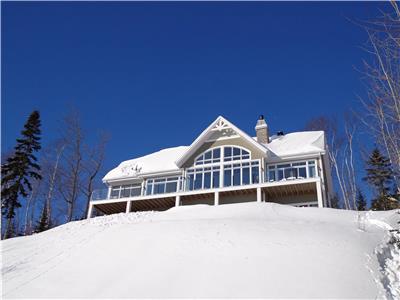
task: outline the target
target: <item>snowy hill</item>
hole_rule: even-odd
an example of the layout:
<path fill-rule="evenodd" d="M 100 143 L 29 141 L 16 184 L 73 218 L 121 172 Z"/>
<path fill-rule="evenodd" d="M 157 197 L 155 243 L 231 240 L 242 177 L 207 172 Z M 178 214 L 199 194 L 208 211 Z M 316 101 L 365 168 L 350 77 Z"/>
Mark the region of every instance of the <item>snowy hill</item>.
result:
<path fill-rule="evenodd" d="M 399 215 L 394 212 L 370 212 L 362 214 L 360 218 L 356 212 L 314 208 L 297 208 L 268 203 L 244 203 L 218 206 L 191 206 L 174 208 L 165 212 L 152 212 L 120 214 L 71 223 L 37 235 L 11 239 L 2 242 L 2 252 L 3 298 L 22 297 L 36 298 L 45 297 L 82 298 L 91 297 L 98 298 L 149 297 L 156 298 L 173 297 L 234 297 L 359 298 L 396 297 L 395 293 L 398 288 L 398 265 L 387 247 L 388 229 L 393 226 Z M 390 268 L 385 273 L 380 269 L 386 262 Z"/>

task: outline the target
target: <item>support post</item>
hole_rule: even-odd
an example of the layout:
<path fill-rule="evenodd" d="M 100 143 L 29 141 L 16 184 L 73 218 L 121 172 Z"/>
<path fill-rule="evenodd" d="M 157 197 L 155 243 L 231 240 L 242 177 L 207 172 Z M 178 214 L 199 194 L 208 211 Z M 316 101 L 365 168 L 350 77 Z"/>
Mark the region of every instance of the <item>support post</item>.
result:
<path fill-rule="evenodd" d="M 126 213 L 129 213 L 131 210 L 131 204 L 132 202 L 131 201 L 127 201 L 126 208 Z"/>
<path fill-rule="evenodd" d="M 257 187 L 257 202 L 261 202 L 262 200 L 262 194 L 261 187 Z"/>
<path fill-rule="evenodd" d="M 323 207 L 322 188 L 321 190 L 321 180 L 318 180 L 316 183 L 317 198 L 318 202 L 318 207 L 321 208 Z"/>
<path fill-rule="evenodd" d="M 93 208 L 93 204 L 91 202 L 89 205 L 87 218 L 89 218 L 87 219 L 91 218 Z"/>
<path fill-rule="evenodd" d="M 177 195 L 175 201 L 175 207 L 181 206 L 180 205 L 180 195 Z"/>
<path fill-rule="evenodd" d="M 266 192 L 264 191 L 262 191 L 262 202 L 266 202 Z"/>
<path fill-rule="evenodd" d="M 219 192 L 215 192 L 214 195 L 214 204 L 215 206 L 219 205 Z"/>

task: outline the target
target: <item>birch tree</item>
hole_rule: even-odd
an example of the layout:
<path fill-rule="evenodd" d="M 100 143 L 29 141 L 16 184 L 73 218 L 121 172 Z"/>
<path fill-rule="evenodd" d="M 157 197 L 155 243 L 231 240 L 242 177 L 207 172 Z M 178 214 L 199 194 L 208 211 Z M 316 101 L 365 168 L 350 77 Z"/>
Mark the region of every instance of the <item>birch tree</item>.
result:
<path fill-rule="evenodd" d="M 368 129 L 372 136 L 388 158 L 394 171 L 394 178 L 398 193 L 400 194 L 400 183 L 399 179 L 400 173 L 400 13 L 396 2 L 392 0 L 391 4 L 393 8 L 390 12 L 381 12 L 381 15 L 376 19 L 360 23 L 367 33 L 368 41 L 364 48 L 366 52 L 370 54 L 371 59 L 368 61 L 363 61 L 364 68 L 363 77 L 367 90 L 367 97 L 360 98 L 364 111 L 361 120 Z"/>

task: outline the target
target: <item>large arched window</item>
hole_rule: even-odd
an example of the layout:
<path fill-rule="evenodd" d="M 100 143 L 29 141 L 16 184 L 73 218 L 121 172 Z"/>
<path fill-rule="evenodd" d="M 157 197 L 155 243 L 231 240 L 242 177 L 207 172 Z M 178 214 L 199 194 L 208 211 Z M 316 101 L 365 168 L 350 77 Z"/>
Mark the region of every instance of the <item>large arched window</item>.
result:
<path fill-rule="evenodd" d="M 259 160 L 251 160 L 251 154 L 249 150 L 242 147 L 228 145 L 213 148 L 204 152 L 195 158 L 193 167 L 188 169 L 186 175 L 186 190 L 195 190 L 251 184 L 258 183 L 260 175 L 260 164 Z"/>
<path fill-rule="evenodd" d="M 250 153 L 247 149 L 235 146 L 220 146 L 222 147 L 213 148 L 204 152 L 196 157 L 194 165 L 201 165 L 217 163 L 221 162 L 221 154 L 223 154 L 223 161 L 225 162 L 239 160 L 246 160 L 251 158 Z"/>

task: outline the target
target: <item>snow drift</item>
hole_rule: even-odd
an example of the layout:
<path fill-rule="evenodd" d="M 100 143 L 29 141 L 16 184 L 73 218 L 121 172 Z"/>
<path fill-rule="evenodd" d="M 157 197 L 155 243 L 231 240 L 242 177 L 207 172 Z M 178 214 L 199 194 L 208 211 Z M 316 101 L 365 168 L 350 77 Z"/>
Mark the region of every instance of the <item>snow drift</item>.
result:
<path fill-rule="evenodd" d="M 212 207 L 203 205 L 173 208 L 165 212 L 146 212 L 114 215 L 70 223 L 37 235 L 11 239 L 2 242 L 2 253 L 3 297 L 8 298 L 58 298 L 88 297 L 99 298 L 159 298 L 198 297 L 219 298 L 223 297 L 302 298 L 396 298 L 396 264 L 390 277 L 385 275 L 382 266 L 399 255 L 392 251 L 390 256 L 382 257 L 382 249 L 386 246 L 388 228 L 394 224 L 398 215 L 394 212 L 370 212 L 360 215 L 356 212 L 314 208 L 298 208 L 268 203 L 243 203 Z"/>

